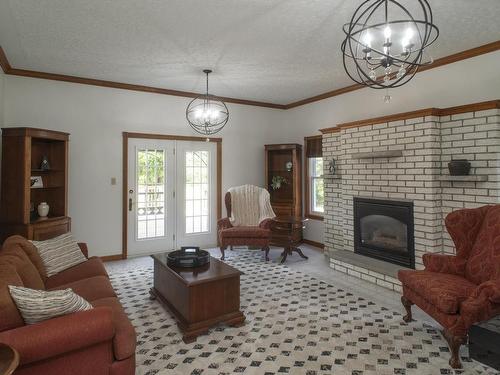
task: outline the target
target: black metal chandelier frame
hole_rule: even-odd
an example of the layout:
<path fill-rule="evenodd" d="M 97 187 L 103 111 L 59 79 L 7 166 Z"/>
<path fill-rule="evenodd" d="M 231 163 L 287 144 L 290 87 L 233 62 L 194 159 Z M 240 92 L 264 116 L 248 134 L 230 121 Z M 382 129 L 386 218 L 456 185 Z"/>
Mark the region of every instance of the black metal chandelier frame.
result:
<path fill-rule="evenodd" d="M 399 87 L 410 81 L 421 66 L 431 64 L 432 60 L 423 62 L 425 49 L 435 42 L 439 35 L 439 30 L 433 22 L 432 10 L 427 0 L 415 0 L 421 8 L 423 15 L 423 19 L 417 19 L 399 2 L 395 0 L 366 0 L 355 11 L 350 22 L 344 25 L 343 30 L 346 35 L 341 47 L 343 54 L 343 64 L 346 72 L 352 80 L 360 84 L 377 89 L 383 89 Z M 390 38 L 386 38 L 382 44 L 383 50 L 372 47 L 370 43 L 361 40 L 362 35 L 372 30 L 380 31 L 384 28 L 401 24 L 413 25 L 418 39 L 418 43 L 409 43 L 401 54 L 391 54 L 391 48 L 393 44 Z M 389 20 L 389 5 L 397 6 L 409 19 Z M 369 24 L 370 18 L 384 5 L 384 22 Z M 380 68 L 384 68 L 384 75 L 372 74 Z M 399 68 L 398 72 L 393 72 L 392 67 Z M 349 69 L 353 62 L 356 70 Z"/>
<path fill-rule="evenodd" d="M 206 69 L 202 71 L 206 74 L 206 93 L 198 96 L 191 100 L 186 109 L 186 118 L 190 126 L 198 133 L 206 136 L 210 136 L 222 130 L 229 120 L 229 111 L 225 103 L 215 96 L 209 94 L 209 86 L 208 77 L 212 70 Z M 218 114 L 214 116 L 205 115 L 207 111 Z"/>

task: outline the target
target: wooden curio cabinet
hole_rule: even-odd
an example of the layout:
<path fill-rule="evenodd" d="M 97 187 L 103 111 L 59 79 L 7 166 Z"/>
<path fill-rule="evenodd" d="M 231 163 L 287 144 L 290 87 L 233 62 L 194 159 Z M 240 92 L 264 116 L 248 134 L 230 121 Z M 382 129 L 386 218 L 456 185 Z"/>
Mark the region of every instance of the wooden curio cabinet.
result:
<path fill-rule="evenodd" d="M 18 234 L 32 240 L 44 240 L 70 231 L 71 221 L 68 216 L 68 150 L 69 134 L 50 130 L 24 127 L 20 128 L 2 128 L 2 168 L 0 216 L 0 241 L 3 242 L 9 235 Z M 41 202 L 45 202 L 50 206 L 48 216 L 44 218 L 38 217 L 37 208 Z M 41 177 L 42 183 L 32 187 L 31 177 Z M 49 167 L 43 169 L 41 165 L 44 159 L 48 160 Z"/>
<path fill-rule="evenodd" d="M 302 202 L 301 198 L 302 178 L 302 146 L 298 144 L 274 144 L 265 146 L 265 160 L 266 186 L 271 196 L 271 204 L 277 216 L 302 216 Z M 273 177 L 278 176 L 286 180 L 279 189 L 273 189 L 272 184 Z"/>

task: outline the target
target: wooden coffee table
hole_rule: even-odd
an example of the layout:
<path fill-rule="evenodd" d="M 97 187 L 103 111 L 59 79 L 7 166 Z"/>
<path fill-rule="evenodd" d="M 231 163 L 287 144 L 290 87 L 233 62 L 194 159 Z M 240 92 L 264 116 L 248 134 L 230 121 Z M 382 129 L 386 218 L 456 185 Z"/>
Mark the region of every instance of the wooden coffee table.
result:
<path fill-rule="evenodd" d="M 240 310 L 240 276 L 242 272 L 212 257 L 208 265 L 196 268 L 188 268 L 168 267 L 167 262 L 167 253 L 152 255 L 154 262 L 154 279 L 150 294 L 153 299 L 157 298 L 176 318 L 185 343 L 194 342 L 199 335 L 207 333 L 209 328 L 219 323 L 225 323 L 231 326 L 241 326 L 246 318 Z"/>

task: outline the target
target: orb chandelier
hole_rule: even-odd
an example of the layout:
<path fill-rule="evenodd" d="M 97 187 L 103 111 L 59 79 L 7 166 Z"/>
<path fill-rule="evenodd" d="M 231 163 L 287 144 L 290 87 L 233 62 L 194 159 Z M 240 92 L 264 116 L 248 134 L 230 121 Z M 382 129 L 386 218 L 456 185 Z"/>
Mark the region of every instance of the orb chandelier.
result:
<path fill-rule="evenodd" d="M 421 66 L 431 64 L 433 59 L 426 56 L 426 49 L 439 37 L 439 30 L 433 22 L 432 10 L 427 0 L 366 0 L 355 11 L 350 22 L 344 25 L 343 29 L 346 37 L 342 44 L 342 48 L 344 69 L 351 79 L 360 84 L 377 89 L 395 88 L 404 85 L 412 79 Z M 403 6 L 403 2 L 410 8 L 412 12 Z"/>
<path fill-rule="evenodd" d="M 186 118 L 190 126 L 197 132 L 206 136 L 212 135 L 220 131 L 226 124 L 229 118 L 229 110 L 224 102 L 209 94 L 208 85 L 208 75 L 213 72 L 207 69 L 202 71 L 206 74 L 206 93 L 195 98 L 190 102 L 186 110 Z"/>

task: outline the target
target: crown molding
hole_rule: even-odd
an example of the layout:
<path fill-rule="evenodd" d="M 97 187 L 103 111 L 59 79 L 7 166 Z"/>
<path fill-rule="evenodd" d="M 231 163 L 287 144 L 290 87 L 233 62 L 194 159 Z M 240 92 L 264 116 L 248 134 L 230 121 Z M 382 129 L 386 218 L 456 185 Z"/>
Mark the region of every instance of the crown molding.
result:
<path fill-rule="evenodd" d="M 183 91 L 140 85 L 88 78 L 22 69 L 13 68 L 10 64 L 4 51 L 0 45 L 0 65 L 5 74 L 27 77 L 60 81 L 104 87 L 136 91 L 166 95 L 193 98 L 200 95 L 199 93 Z M 366 88 L 366 86 L 358 84 L 355 84 L 287 104 L 281 104 L 226 97 L 216 97 L 228 103 L 262 107 L 285 110 L 294 108 L 311 103 L 340 95 L 360 89 Z M 481 55 L 500 50 L 500 40 L 437 59 L 431 65 L 427 65 L 419 68 L 418 73 Z"/>
<path fill-rule="evenodd" d="M 417 74 L 421 72 L 425 71 L 470 58 L 500 50 L 500 40 L 484 45 L 447 56 L 435 60 L 432 64 L 423 66 L 418 69 Z M 308 98 L 304 99 L 285 105 L 285 109 L 289 109 L 340 95 L 367 87 L 360 84 L 355 84 L 349 86 L 331 91 Z"/>
<path fill-rule="evenodd" d="M 440 109 L 441 108 L 430 108 L 384 116 L 361 120 L 338 124 L 337 126 L 328 128 L 320 129 L 320 132 L 324 134 L 339 132 L 344 129 L 361 127 L 376 124 L 391 122 L 426 116 L 443 116 L 452 115 L 469 112 L 474 112 L 492 109 L 500 109 L 500 100 L 494 100 L 492 101 L 488 101 L 452 107 Z"/>

